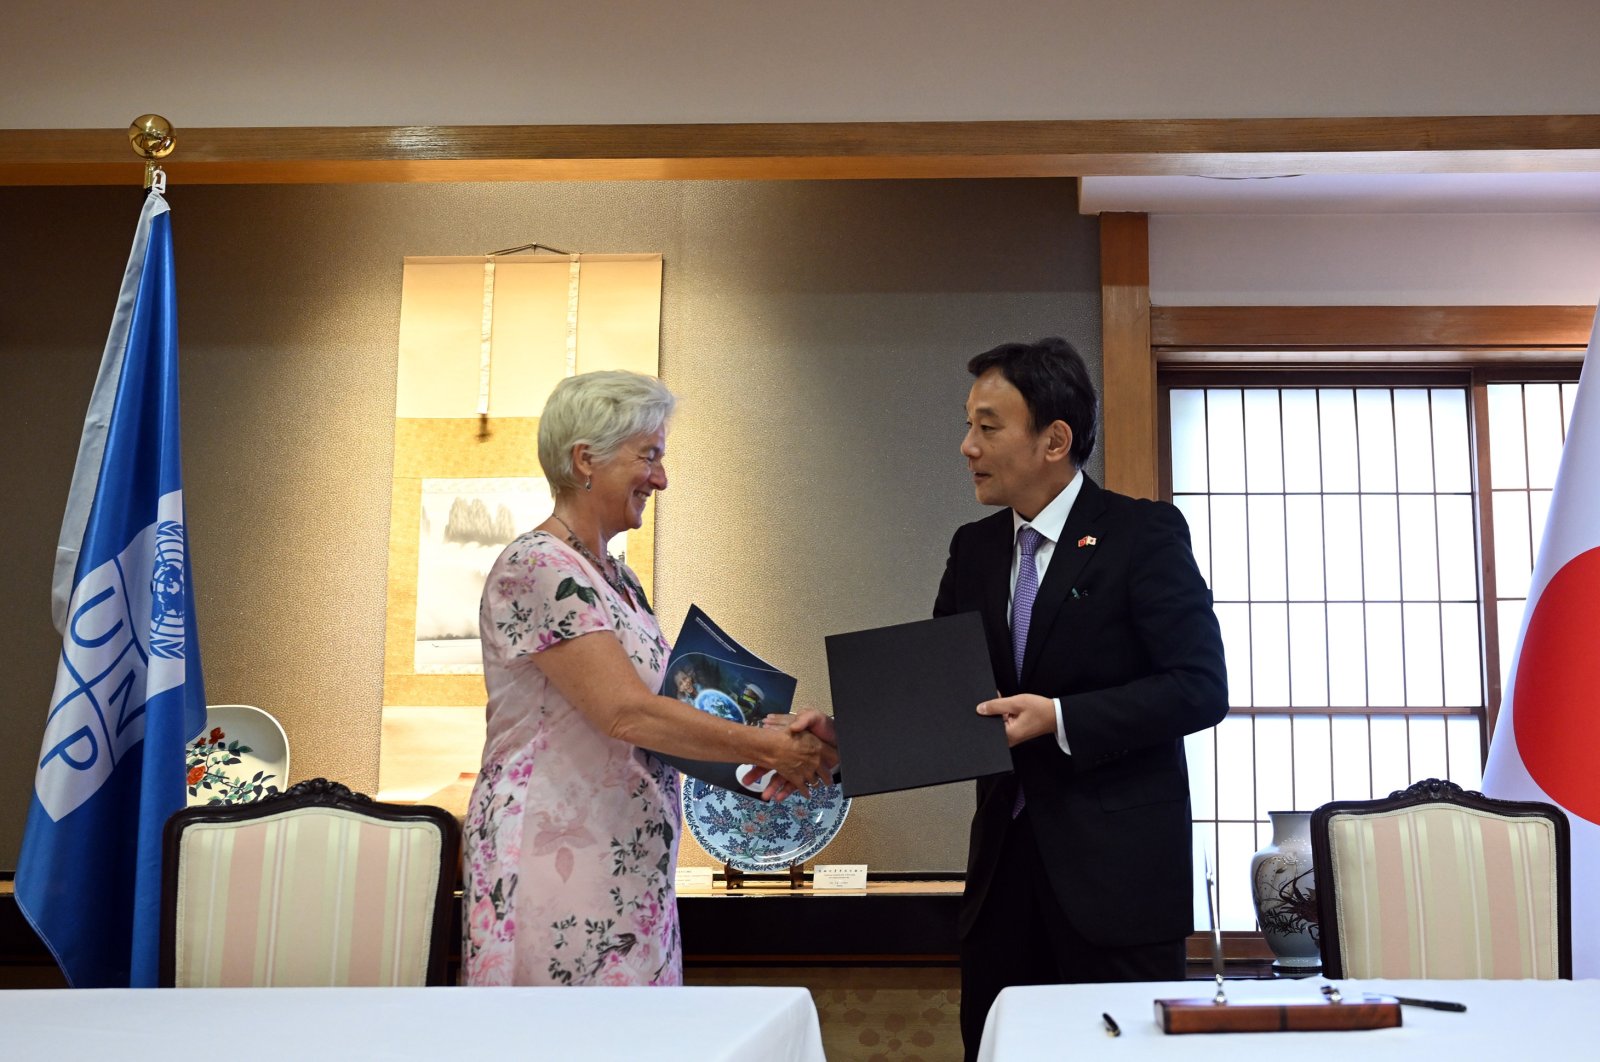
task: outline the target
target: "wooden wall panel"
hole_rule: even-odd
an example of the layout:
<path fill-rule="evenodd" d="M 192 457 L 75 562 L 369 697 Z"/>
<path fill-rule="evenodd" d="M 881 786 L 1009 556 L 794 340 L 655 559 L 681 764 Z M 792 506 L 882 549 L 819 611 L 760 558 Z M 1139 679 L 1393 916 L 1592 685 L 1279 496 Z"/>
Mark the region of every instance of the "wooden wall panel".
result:
<path fill-rule="evenodd" d="M 1156 367 L 1151 348 L 1148 219 L 1143 213 L 1101 214 L 1101 274 L 1103 343 L 1102 433 L 1106 486 L 1121 493 L 1152 499 L 1159 497 Z"/>

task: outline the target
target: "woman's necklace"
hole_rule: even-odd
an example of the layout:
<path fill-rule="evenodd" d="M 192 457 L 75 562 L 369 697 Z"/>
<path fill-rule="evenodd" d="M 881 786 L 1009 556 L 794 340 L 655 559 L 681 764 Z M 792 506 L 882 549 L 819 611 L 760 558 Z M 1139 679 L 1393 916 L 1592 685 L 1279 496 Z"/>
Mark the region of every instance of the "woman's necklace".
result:
<path fill-rule="evenodd" d="M 557 514 L 552 513 L 552 517 L 568 532 L 568 541 L 601 575 L 604 580 L 632 607 L 634 606 L 633 596 L 622 576 L 620 566 L 607 552 L 604 563 L 589 549 L 568 523 Z"/>

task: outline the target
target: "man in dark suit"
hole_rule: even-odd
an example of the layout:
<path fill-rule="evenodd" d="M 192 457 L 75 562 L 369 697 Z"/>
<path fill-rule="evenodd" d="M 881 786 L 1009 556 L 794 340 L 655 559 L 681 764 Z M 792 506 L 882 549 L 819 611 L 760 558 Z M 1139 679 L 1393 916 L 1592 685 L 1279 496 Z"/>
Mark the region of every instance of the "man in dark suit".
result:
<path fill-rule="evenodd" d="M 934 608 L 936 617 L 974 610 L 983 615 L 998 694 L 977 711 L 1004 718 L 1014 772 L 979 780 L 960 919 L 962 986 L 961 1021 L 968 1059 L 975 1058 L 990 1004 L 1004 987 L 1025 984 L 1182 979 L 1192 916 L 1191 824 L 1183 736 L 1218 724 L 1227 711 L 1225 663 L 1210 594 L 1193 560 L 1186 521 L 1172 505 L 1130 498 L 1101 489 L 1080 470 L 1095 442 L 1096 396 L 1082 360 L 1069 343 L 1052 337 L 1033 344 L 1008 344 L 974 357 L 963 450 L 979 502 L 1004 508 L 955 532 Z"/>

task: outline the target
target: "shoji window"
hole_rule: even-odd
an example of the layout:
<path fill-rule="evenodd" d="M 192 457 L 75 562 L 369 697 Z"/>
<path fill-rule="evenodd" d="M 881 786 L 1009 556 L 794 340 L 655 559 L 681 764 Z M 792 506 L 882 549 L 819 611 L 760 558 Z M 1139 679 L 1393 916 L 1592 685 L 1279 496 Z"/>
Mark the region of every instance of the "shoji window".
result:
<path fill-rule="evenodd" d="M 1188 741 L 1197 848 L 1216 854 L 1223 929 L 1254 929 L 1247 870 L 1249 857 L 1269 837 L 1268 810 L 1310 810 L 1328 800 L 1379 796 L 1428 776 L 1447 777 L 1470 788 L 1479 784 L 1486 699 L 1470 381 L 1455 384 L 1375 386 L 1205 386 L 1168 388 L 1171 497 L 1190 523 L 1197 562 L 1212 588 L 1227 653 L 1231 711 L 1222 725 Z M 1522 464 L 1496 509 L 1496 552 L 1502 511 L 1516 512 L 1521 539 L 1507 529 L 1505 548 L 1515 554 L 1525 595 L 1527 551 L 1553 475 L 1550 457 L 1560 446 L 1545 433 L 1503 461 Z M 1511 434 L 1513 406 L 1543 403 L 1549 395 L 1522 385 L 1507 385 L 1491 399 L 1491 431 Z M 1506 598 L 1500 611 L 1513 641 L 1520 602 Z"/>

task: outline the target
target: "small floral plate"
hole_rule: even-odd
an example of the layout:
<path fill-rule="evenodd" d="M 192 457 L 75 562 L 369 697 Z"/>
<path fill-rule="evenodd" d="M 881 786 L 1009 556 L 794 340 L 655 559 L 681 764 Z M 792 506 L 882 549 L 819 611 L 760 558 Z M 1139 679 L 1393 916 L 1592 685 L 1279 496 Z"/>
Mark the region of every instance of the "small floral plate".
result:
<path fill-rule="evenodd" d="M 244 705 L 210 705 L 202 733 L 186 747 L 187 804 L 191 805 L 247 804 L 281 791 L 285 787 L 290 759 L 286 734 L 273 716 L 259 708 Z"/>

